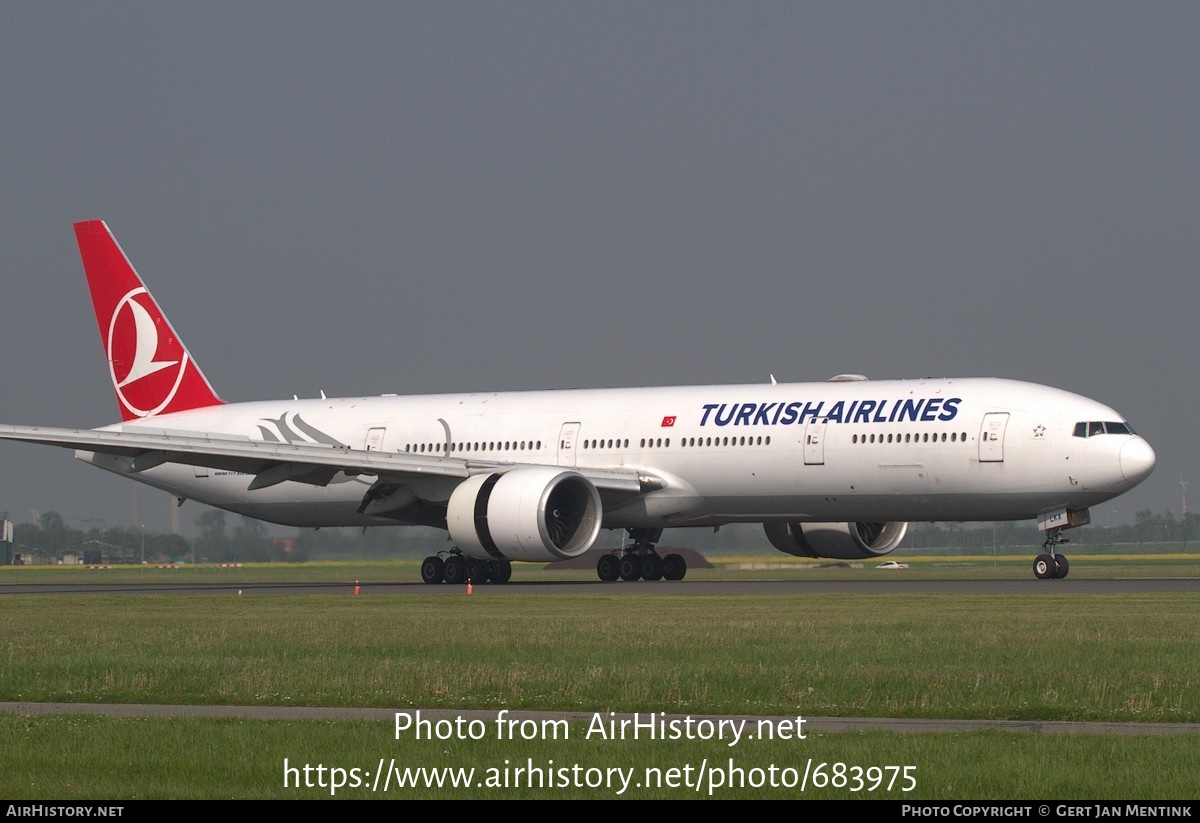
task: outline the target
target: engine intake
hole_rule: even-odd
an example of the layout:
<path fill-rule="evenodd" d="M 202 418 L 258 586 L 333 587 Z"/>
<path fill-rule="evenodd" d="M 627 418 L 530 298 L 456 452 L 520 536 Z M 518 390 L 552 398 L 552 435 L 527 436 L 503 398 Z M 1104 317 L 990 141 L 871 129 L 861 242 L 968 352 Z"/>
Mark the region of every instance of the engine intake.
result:
<path fill-rule="evenodd" d="M 598 535 L 602 517 L 602 505 L 599 492 L 591 482 L 576 472 L 548 466 L 534 466 L 514 469 L 504 473 L 482 474 L 470 477 L 454 490 L 448 502 L 447 525 L 452 539 L 466 555 L 482 559 L 538 561 L 552 561 L 577 557 L 591 548 Z"/>
<path fill-rule="evenodd" d="M 864 559 L 886 555 L 898 547 L 907 533 L 908 522 L 849 523 L 845 522 L 825 523 L 791 523 L 769 522 L 764 524 L 764 530 L 773 546 L 783 552 L 800 557 L 843 559 Z"/>

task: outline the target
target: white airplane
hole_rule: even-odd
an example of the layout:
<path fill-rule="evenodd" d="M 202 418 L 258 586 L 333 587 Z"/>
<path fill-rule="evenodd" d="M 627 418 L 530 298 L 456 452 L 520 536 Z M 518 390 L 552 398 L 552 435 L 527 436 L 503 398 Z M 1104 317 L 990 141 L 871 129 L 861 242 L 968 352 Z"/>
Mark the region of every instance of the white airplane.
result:
<path fill-rule="evenodd" d="M 1037 519 L 1047 535 L 1033 572 L 1041 579 L 1066 577 L 1062 530 L 1089 522 L 1089 509 L 1136 486 L 1154 469 L 1155 452 L 1113 408 L 1061 389 L 1006 379 L 932 379 L 871 381 L 848 373 L 815 383 L 663 387 L 304 399 L 227 403 L 219 399 L 103 221 L 86 221 L 74 225 L 123 422 L 92 430 L 0 425 L 0 438 L 75 448 L 78 459 L 173 494 L 259 519 L 297 527 L 424 525 L 447 529 L 455 547 L 423 561 L 424 582 L 507 582 L 513 561 L 545 562 L 577 557 L 593 547 L 602 528 L 628 530 L 629 544 L 599 557 L 596 570 L 601 580 L 683 579 L 687 565 L 679 554 L 660 557 L 654 548 L 664 528 L 763 523 L 769 542 L 786 554 L 812 558 L 871 559 L 896 550 L 912 521 L 983 521 Z"/>

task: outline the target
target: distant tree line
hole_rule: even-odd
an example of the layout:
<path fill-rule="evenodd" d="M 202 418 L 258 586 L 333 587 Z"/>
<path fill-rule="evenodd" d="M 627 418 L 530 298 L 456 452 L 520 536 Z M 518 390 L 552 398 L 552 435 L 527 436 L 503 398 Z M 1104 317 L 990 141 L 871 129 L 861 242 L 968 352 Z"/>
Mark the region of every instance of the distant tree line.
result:
<path fill-rule="evenodd" d="M 207 508 L 194 519 L 199 534 L 193 539 L 126 526 L 86 530 L 70 527 L 56 511 L 45 512 L 34 522 L 14 525 L 14 552 L 52 562 L 68 555 L 97 557 L 111 563 L 214 562 L 300 562 L 311 559 L 375 559 L 420 557 L 453 547 L 445 531 L 422 527 L 397 527 L 310 529 L 297 531 L 293 536 L 272 538 L 262 522 Z M 990 523 L 912 523 L 902 547 L 905 551 L 954 550 L 986 553 L 999 548 L 1028 550 L 1040 545 L 1044 534 L 1028 520 Z M 1148 509 L 1136 512 L 1134 522 L 1112 526 L 1087 526 L 1066 531 L 1072 543 L 1098 550 L 1108 547 L 1141 547 L 1173 544 L 1176 548 L 1200 550 L 1200 514 L 1190 513 L 1180 518 L 1172 512 L 1154 512 Z M 773 551 L 760 525 L 736 524 L 715 529 L 669 529 L 658 545 L 692 549 L 710 553 L 768 553 Z M 602 531 L 597 546 L 617 549 L 624 541 L 624 530 Z"/>
<path fill-rule="evenodd" d="M 245 562 L 288 559 L 283 548 L 269 537 L 261 522 L 242 517 L 231 533 L 226 530 L 226 513 L 210 508 L 195 519 L 201 534 L 193 540 L 174 534 L 168 534 L 127 526 L 105 528 L 79 529 L 66 525 L 59 512 L 50 511 L 40 514 L 37 523 L 14 524 L 14 553 L 38 558 L 43 562 L 54 562 L 66 556 L 74 556 L 104 563 L 164 563 L 178 561 L 195 562 Z"/>
<path fill-rule="evenodd" d="M 1180 518 L 1170 511 L 1157 513 L 1147 509 L 1136 513 L 1134 522 L 1110 526 L 1085 526 L 1063 532 L 1072 543 L 1092 547 L 1112 546 L 1137 547 L 1172 544 L 1200 549 L 1200 515 L 1191 512 Z M 1005 521 L 992 524 L 930 523 L 912 523 L 903 546 L 910 551 L 922 548 L 970 549 L 989 550 L 993 547 L 1028 547 L 1040 545 L 1045 535 L 1030 521 Z"/>

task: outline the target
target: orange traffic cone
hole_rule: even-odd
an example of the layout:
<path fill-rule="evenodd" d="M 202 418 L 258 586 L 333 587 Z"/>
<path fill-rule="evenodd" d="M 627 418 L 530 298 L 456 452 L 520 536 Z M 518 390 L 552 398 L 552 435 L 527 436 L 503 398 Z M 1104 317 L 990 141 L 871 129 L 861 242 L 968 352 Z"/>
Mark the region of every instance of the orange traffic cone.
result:
<path fill-rule="evenodd" d="M 356 580 L 355 586 L 354 589 L 354 595 L 359 597 L 360 593 L 360 586 L 359 581 Z"/>
<path fill-rule="evenodd" d="M 473 595 L 473 588 L 472 581 L 468 578 L 466 586 L 466 595 Z"/>

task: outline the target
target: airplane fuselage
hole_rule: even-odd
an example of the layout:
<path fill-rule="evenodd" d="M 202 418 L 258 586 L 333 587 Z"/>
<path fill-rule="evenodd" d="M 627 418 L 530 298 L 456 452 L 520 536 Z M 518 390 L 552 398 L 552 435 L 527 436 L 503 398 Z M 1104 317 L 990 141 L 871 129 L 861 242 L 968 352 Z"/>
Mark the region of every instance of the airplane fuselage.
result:
<path fill-rule="evenodd" d="M 659 479 L 662 487 L 604 508 L 603 528 L 710 526 L 733 522 L 863 520 L 1025 520 L 1056 509 L 1085 509 L 1120 494 L 1145 478 L 1153 464 L 1153 452 L 1141 437 L 1128 432 L 1078 437 L 1078 424 L 1119 423 L 1124 419 L 1104 404 L 1059 389 L 1013 380 L 970 378 L 514 392 L 269 401 L 215 406 L 116 425 L 113 430 L 202 431 L 286 443 L 318 443 L 504 465 L 540 464 L 579 469 L 633 469 Z M 169 492 L 265 520 L 295 526 L 396 524 L 397 518 L 357 511 L 374 477 L 340 475 L 324 487 L 289 481 L 250 492 L 246 473 L 168 464 L 131 476 Z M 457 482 L 432 476 L 410 483 L 415 498 L 436 505 L 447 500 Z M 83 453 L 96 465 L 128 475 L 128 459 Z"/>

